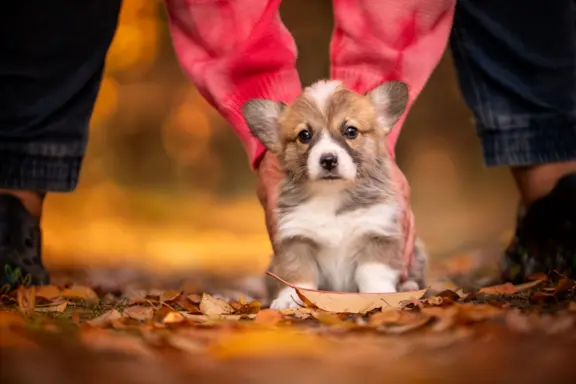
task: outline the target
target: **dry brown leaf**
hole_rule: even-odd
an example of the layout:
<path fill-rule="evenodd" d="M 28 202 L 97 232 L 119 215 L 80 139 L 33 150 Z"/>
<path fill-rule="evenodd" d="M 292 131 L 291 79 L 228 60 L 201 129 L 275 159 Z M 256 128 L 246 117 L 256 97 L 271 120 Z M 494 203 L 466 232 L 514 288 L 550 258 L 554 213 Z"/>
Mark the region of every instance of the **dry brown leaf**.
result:
<path fill-rule="evenodd" d="M 116 309 L 112 309 L 102 315 L 91 320 L 87 321 L 87 324 L 92 326 L 95 327 L 103 327 L 109 325 L 112 321 L 121 319 L 122 318 L 122 314 L 117 310 Z"/>
<path fill-rule="evenodd" d="M 181 294 L 181 293 L 182 292 L 173 290 L 163 291 L 160 297 L 160 301 L 163 302 L 169 303 L 173 302 L 177 300 Z"/>
<path fill-rule="evenodd" d="M 378 330 L 388 334 L 392 334 L 397 335 L 406 333 L 420 328 L 427 324 L 432 318 L 424 314 L 413 314 L 413 318 L 405 323 L 391 325 L 387 326 L 379 327 Z"/>
<path fill-rule="evenodd" d="M 30 315 L 34 313 L 36 303 L 35 296 L 35 287 L 33 286 L 28 288 L 21 285 L 17 291 L 17 299 L 19 310 L 26 315 Z"/>
<path fill-rule="evenodd" d="M 122 315 L 137 320 L 142 321 L 146 321 L 152 319 L 154 312 L 153 308 L 149 307 L 139 306 L 133 306 L 131 307 L 127 307 L 123 310 Z"/>
<path fill-rule="evenodd" d="M 427 298 L 426 301 L 429 304 L 435 306 L 440 306 L 444 301 L 444 299 L 442 297 L 438 296 L 432 296 L 434 297 Z"/>
<path fill-rule="evenodd" d="M 333 313 L 327 312 L 315 312 L 311 315 L 315 318 L 323 325 L 331 326 L 338 325 L 342 324 L 343 320 L 340 317 Z"/>
<path fill-rule="evenodd" d="M 265 325 L 275 325 L 283 321 L 283 314 L 278 311 L 270 309 L 265 309 L 257 313 L 253 323 Z"/>
<path fill-rule="evenodd" d="M 459 314 L 459 318 L 465 321 L 469 321 L 476 322 L 493 319 L 501 316 L 505 313 L 502 309 L 486 304 L 478 304 L 467 303 L 458 305 Z"/>
<path fill-rule="evenodd" d="M 315 311 L 309 308 L 287 308 L 279 311 L 282 314 L 286 316 L 292 316 L 297 319 L 302 320 L 308 319 L 308 318 L 312 317 L 312 313 Z"/>
<path fill-rule="evenodd" d="M 545 281 L 549 280 L 549 278 L 547 274 L 542 272 L 537 272 L 530 275 L 525 279 L 529 281 L 534 281 L 541 280 Z"/>
<path fill-rule="evenodd" d="M 74 286 L 68 289 L 62 289 L 61 296 L 65 298 L 73 298 L 82 299 L 88 301 L 98 301 L 98 297 L 96 293 L 89 287 L 83 286 L 77 285 L 79 286 Z"/>
<path fill-rule="evenodd" d="M 286 285 L 296 289 L 299 296 L 303 301 L 307 301 L 319 308 L 328 312 L 345 313 L 366 313 L 376 309 L 390 307 L 400 307 L 401 302 L 410 300 L 419 299 L 426 293 L 427 289 L 411 292 L 387 293 L 377 294 L 379 293 L 365 293 L 333 292 L 305 289 L 294 286 L 288 283 L 279 277 L 269 272 L 266 273 L 275 278 Z"/>
<path fill-rule="evenodd" d="M 554 287 L 555 294 L 559 294 L 568 292 L 572 290 L 574 288 L 575 282 L 574 280 L 566 278 L 561 278 L 558 282 L 555 288 Z"/>
<path fill-rule="evenodd" d="M 517 310 L 512 310 L 506 314 L 504 319 L 505 323 L 509 329 L 515 332 L 524 334 L 531 333 L 534 329 L 534 328 L 530 321 L 529 317 Z"/>
<path fill-rule="evenodd" d="M 180 296 L 178 301 L 177 304 L 192 314 L 200 314 L 201 312 L 199 309 L 198 305 L 193 303 L 185 297 L 184 296 Z"/>
<path fill-rule="evenodd" d="M 545 280 L 537 280 L 531 282 L 518 285 L 514 285 L 510 283 L 506 283 L 504 284 L 487 287 L 480 289 L 479 292 L 496 295 L 510 295 L 515 294 L 522 291 L 530 289 L 538 285 L 542 284 Z"/>
<path fill-rule="evenodd" d="M 49 305 L 41 306 L 37 306 L 35 309 L 36 312 L 59 312 L 61 313 L 65 311 L 67 307 L 68 302 L 62 302 L 64 303 Z"/>
<path fill-rule="evenodd" d="M 200 310 L 204 315 L 211 316 L 228 315 L 233 313 L 234 309 L 224 300 L 215 298 L 208 294 L 204 293 L 201 300 L 200 305 Z"/>
<path fill-rule="evenodd" d="M 186 320 L 186 316 L 179 312 L 172 311 L 167 314 L 162 321 L 165 324 L 175 324 L 180 323 Z"/>
<path fill-rule="evenodd" d="M 398 323 L 401 318 L 401 311 L 397 309 L 393 308 L 383 308 L 381 312 L 377 312 L 371 315 L 368 321 L 368 325 L 372 327 L 377 327 L 385 324 L 389 324 Z"/>
<path fill-rule="evenodd" d="M 542 305 L 546 303 L 550 303 L 555 302 L 558 300 L 555 294 L 549 294 L 542 292 L 535 292 L 530 295 L 529 300 L 531 302 L 538 305 Z"/>
<path fill-rule="evenodd" d="M 38 298 L 42 298 L 48 300 L 52 300 L 59 297 L 60 295 L 60 290 L 58 287 L 50 285 L 46 285 L 48 286 L 40 286 L 36 287 L 36 297 Z"/>
<path fill-rule="evenodd" d="M 187 298 L 188 300 L 195 304 L 200 304 L 201 300 L 202 300 L 202 296 L 197 294 L 191 294 L 187 296 Z"/>
<path fill-rule="evenodd" d="M 236 303 L 240 306 L 239 307 L 235 308 L 235 313 L 240 314 L 257 314 L 261 309 L 261 303 L 257 301 L 251 301 L 253 302 L 241 304 L 243 303 Z"/>
<path fill-rule="evenodd" d="M 431 330 L 434 332 L 443 332 L 453 327 L 457 323 L 459 310 L 458 310 L 457 306 L 451 306 L 446 308 L 438 307 L 432 307 L 422 308 L 422 312 L 436 319 L 436 322 L 432 325 Z"/>

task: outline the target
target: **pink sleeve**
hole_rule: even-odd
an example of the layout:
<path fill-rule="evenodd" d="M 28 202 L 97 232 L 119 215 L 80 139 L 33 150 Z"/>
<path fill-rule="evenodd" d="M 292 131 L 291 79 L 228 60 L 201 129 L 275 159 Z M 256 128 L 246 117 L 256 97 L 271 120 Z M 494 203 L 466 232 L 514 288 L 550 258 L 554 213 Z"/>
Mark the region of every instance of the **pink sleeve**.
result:
<path fill-rule="evenodd" d="M 331 78 L 342 80 L 349 87 L 359 92 L 363 93 L 385 81 L 395 79 L 405 81 L 409 87 L 409 109 L 424 86 L 443 54 L 449 37 L 454 12 L 455 0 L 387 0 L 383 1 L 365 0 L 334 0 L 335 26 L 331 43 Z M 402 125 L 405 119 L 406 112 L 389 135 L 389 147 L 392 154 Z"/>
<path fill-rule="evenodd" d="M 289 102 L 301 92 L 300 82 L 295 66 L 297 52 L 294 40 L 280 19 L 278 10 L 281 0 L 166 0 L 173 42 L 180 64 L 205 98 L 226 118 L 242 141 L 254 168 L 265 150 L 261 143 L 250 134 L 241 112 L 241 107 L 248 100 L 254 98 L 266 98 L 278 101 Z"/>

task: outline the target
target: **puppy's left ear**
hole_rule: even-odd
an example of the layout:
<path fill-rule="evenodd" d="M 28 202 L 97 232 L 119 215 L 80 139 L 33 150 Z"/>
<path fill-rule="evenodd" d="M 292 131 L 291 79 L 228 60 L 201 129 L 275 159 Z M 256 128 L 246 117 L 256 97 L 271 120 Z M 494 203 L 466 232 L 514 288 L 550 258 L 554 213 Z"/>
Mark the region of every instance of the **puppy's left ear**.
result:
<path fill-rule="evenodd" d="M 406 108 L 408 101 L 408 87 L 405 83 L 396 80 L 386 82 L 378 86 L 365 94 L 370 100 L 374 106 L 376 111 L 377 120 L 380 126 L 388 133 L 393 127 L 395 123 L 399 120 Z"/>
<path fill-rule="evenodd" d="M 279 116 L 286 106 L 284 103 L 261 99 L 253 99 L 244 104 L 242 108 L 243 115 L 252 134 L 257 138 L 273 153 L 278 154 L 281 150 L 280 126 L 278 120 Z"/>

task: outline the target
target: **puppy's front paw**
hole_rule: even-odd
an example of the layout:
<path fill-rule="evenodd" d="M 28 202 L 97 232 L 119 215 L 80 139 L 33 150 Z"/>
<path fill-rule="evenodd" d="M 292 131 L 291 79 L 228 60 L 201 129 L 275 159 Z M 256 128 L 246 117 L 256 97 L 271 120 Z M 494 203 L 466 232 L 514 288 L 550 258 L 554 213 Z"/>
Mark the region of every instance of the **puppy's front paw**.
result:
<path fill-rule="evenodd" d="M 272 309 L 279 310 L 289 308 L 295 308 L 304 306 L 304 304 L 296 292 L 293 288 L 288 287 L 281 290 L 276 299 L 271 303 L 270 308 Z"/>
<path fill-rule="evenodd" d="M 420 289 L 418 283 L 412 280 L 408 280 L 400 284 L 399 287 L 398 291 L 401 292 L 405 292 L 416 291 Z"/>

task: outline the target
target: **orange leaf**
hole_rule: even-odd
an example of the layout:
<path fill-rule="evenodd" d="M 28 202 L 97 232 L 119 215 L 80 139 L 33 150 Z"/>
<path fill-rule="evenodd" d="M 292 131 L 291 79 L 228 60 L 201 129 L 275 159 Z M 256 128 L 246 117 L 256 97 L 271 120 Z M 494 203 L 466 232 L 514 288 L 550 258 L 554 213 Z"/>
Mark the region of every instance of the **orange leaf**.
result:
<path fill-rule="evenodd" d="M 160 301 L 162 302 L 166 302 L 168 303 L 173 302 L 180 296 L 181 292 L 173 290 L 167 290 L 169 291 L 164 291 L 160 297 Z"/>
<path fill-rule="evenodd" d="M 114 309 L 113 309 L 109 311 L 98 317 L 88 321 L 87 322 L 88 325 L 96 327 L 103 327 L 109 325 L 112 321 L 122 319 L 122 315 L 118 310 Z"/>
<path fill-rule="evenodd" d="M 19 309 L 23 314 L 29 315 L 34 313 L 35 303 L 36 302 L 35 297 L 35 287 L 33 286 L 28 288 L 21 285 L 17 291 L 17 300 Z"/>
<path fill-rule="evenodd" d="M 269 309 L 264 309 L 257 314 L 254 320 L 255 323 L 266 325 L 275 325 L 279 323 L 283 320 L 283 314 L 275 310 Z"/>
<path fill-rule="evenodd" d="M 41 298 L 48 300 L 52 300 L 60 296 L 60 289 L 55 286 L 50 285 L 46 286 L 40 286 L 36 287 L 36 297 Z"/>
<path fill-rule="evenodd" d="M 63 289 L 60 296 L 67 298 L 74 298 L 83 299 L 89 301 L 98 301 L 98 297 L 96 293 L 90 288 L 85 286 L 81 286 L 77 285 L 79 286 L 74 286 L 68 289 Z"/>
<path fill-rule="evenodd" d="M 328 312 L 347 313 L 366 313 L 378 308 L 395 307 L 400 307 L 401 302 L 409 300 L 419 299 L 426 293 L 427 289 L 410 292 L 388 293 L 364 293 L 334 292 L 314 290 L 300 288 L 289 283 L 274 274 L 267 272 L 270 275 L 286 285 L 295 289 L 300 297 L 310 302 L 315 306 Z"/>
<path fill-rule="evenodd" d="M 487 294 L 502 295 L 512 295 L 522 291 L 530 289 L 537 286 L 544 282 L 546 280 L 537 280 L 535 281 L 518 285 L 514 285 L 510 283 L 506 283 L 504 284 L 487 287 L 481 289 L 478 291 Z"/>
<path fill-rule="evenodd" d="M 139 321 L 146 321 L 152 319 L 154 312 L 152 308 L 150 307 L 136 306 L 131 307 L 126 307 L 122 313 L 123 315 Z"/>
<path fill-rule="evenodd" d="M 167 314 L 162 321 L 163 323 L 168 324 L 175 324 L 180 323 L 186 320 L 186 318 L 182 313 L 173 311 Z"/>
<path fill-rule="evenodd" d="M 65 311 L 67 307 L 67 302 L 62 302 L 64 303 L 48 305 L 39 307 L 36 307 L 35 310 L 37 312 L 59 312 L 61 313 Z"/>
<path fill-rule="evenodd" d="M 204 315 L 211 316 L 227 315 L 232 314 L 234 310 L 226 301 L 212 297 L 211 295 L 204 293 L 201 300 L 200 305 L 200 310 Z"/>

